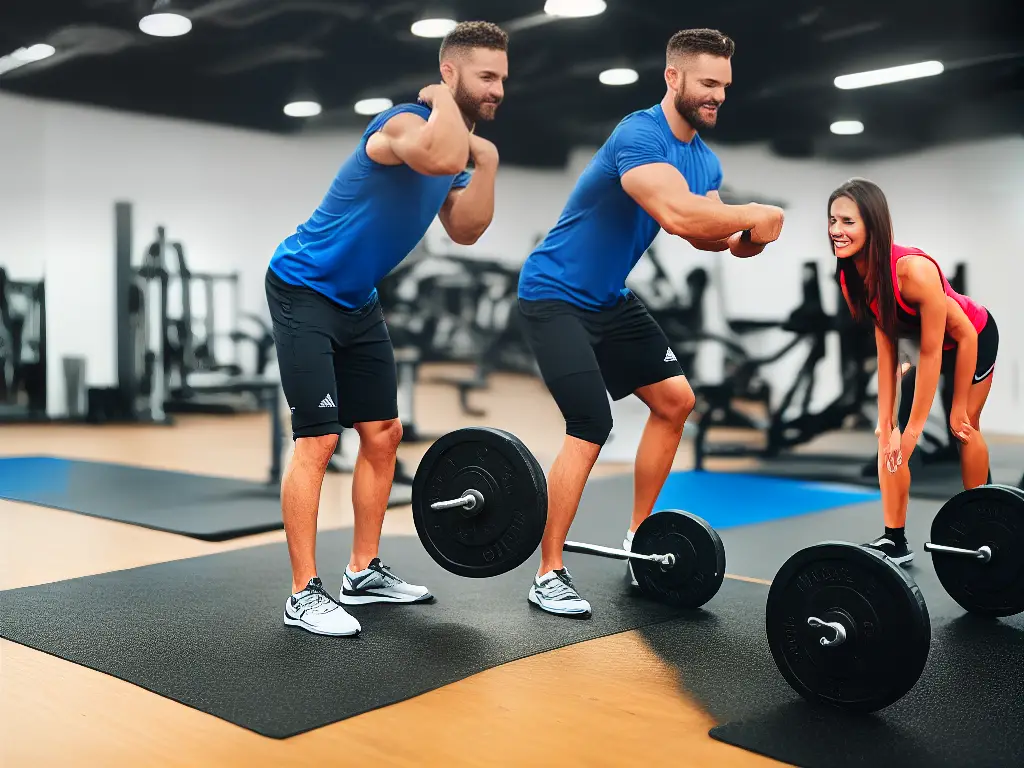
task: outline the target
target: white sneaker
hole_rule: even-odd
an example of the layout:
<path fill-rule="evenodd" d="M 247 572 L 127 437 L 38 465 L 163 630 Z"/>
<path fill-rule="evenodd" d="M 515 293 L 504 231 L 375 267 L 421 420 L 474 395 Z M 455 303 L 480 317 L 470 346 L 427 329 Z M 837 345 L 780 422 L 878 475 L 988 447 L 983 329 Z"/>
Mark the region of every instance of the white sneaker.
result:
<path fill-rule="evenodd" d="M 639 587 L 633 571 L 632 560 L 627 560 L 627 571 L 630 581 L 632 587 Z M 633 538 L 633 533 L 627 529 L 626 537 L 623 539 L 622 549 L 628 552 L 631 552 L 631 545 Z"/>
<path fill-rule="evenodd" d="M 302 591 L 289 596 L 284 609 L 284 623 L 289 626 L 296 626 L 316 634 L 335 636 L 350 636 L 359 634 L 361 627 L 358 621 L 344 610 L 323 587 L 322 582 L 318 577 L 313 577 Z"/>
<path fill-rule="evenodd" d="M 547 612 L 560 615 L 570 616 L 574 618 L 591 618 L 591 607 L 588 601 L 582 598 L 576 590 L 573 584 L 572 579 L 567 569 L 563 568 L 551 571 L 541 576 L 536 577 L 528 595 L 528 600 Z"/>
<path fill-rule="evenodd" d="M 432 595 L 426 587 L 408 583 L 392 573 L 389 567 L 383 564 L 379 558 L 374 558 L 366 569 L 357 573 L 353 572 L 346 566 L 339 597 L 340 602 L 347 605 L 355 605 L 381 602 L 388 603 L 413 603 L 424 602 L 432 599 Z"/>

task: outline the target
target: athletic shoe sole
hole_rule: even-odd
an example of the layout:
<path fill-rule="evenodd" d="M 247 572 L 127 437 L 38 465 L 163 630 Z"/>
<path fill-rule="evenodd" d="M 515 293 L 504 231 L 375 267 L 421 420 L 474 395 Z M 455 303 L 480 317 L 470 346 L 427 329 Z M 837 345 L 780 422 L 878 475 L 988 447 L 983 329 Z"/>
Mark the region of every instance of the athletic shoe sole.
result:
<path fill-rule="evenodd" d="M 339 602 L 345 605 L 361 605 L 375 603 L 385 603 L 406 604 L 430 602 L 433 598 L 432 594 L 428 593 L 422 596 L 402 595 L 395 596 L 379 595 L 354 595 L 343 593 L 339 597 Z"/>
<path fill-rule="evenodd" d="M 300 628 L 311 633 L 326 636 L 341 637 L 354 636 L 360 634 L 361 628 L 347 631 L 334 633 L 324 631 L 306 623 L 300 619 L 292 618 L 286 612 L 283 617 L 285 625 Z"/>

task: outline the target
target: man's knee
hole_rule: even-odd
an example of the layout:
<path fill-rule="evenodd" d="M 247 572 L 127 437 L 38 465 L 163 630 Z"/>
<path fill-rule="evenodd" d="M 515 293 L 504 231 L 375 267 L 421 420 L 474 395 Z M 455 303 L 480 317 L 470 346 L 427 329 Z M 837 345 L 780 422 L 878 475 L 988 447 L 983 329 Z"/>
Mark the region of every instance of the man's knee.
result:
<path fill-rule="evenodd" d="M 378 455 L 389 456 L 397 453 L 397 449 L 403 437 L 403 428 L 400 420 L 396 418 L 384 421 L 358 423 L 354 426 L 360 437 L 360 449 L 371 455 Z"/>
<path fill-rule="evenodd" d="M 326 468 L 337 447 L 339 436 L 336 432 L 322 435 L 298 436 L 295 440 L 295 456 L 300 459 Z"/>
<path fill-rule="evenodd" d="M 662 382 L 657 395 L 650 404 L 651 412 L 681 429 L 695 406 L 696 399 L 693 391 L 684 377 L 677 377 Z"/>
<path fill-rule="evenodd" d="M 602 447 L 607 441 L 613 426 L 613 418 L 609 409 L 602 411 L 595 411 L 591 413 L 573 415 L 566 418 L 566 434 L 570 436 Z"/>

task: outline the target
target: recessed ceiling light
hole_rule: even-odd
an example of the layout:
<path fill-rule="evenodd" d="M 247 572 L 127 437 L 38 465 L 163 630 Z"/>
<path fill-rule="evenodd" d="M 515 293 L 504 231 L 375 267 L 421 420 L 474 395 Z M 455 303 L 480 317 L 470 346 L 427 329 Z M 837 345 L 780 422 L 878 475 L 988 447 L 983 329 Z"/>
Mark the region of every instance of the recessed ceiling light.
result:
<path fill-rule="evenodd" d="M 552 16 L 574 18 L 594 16 L 603 13 L 606 9 L 606 3 L 602 0 L 547 0 L 544 7 L 545 13 Z"/>
<path fill-rule="evenodd" d="M 880 85 L 941 74 L 944 70 L 943 64 L 938 61 L 926 61 L 917 63 L 839 76 L 834 79 L 834 85 L 841 89 L 854 89 Z"/>
<path fill-rule="evenodd" d="M 318 102 L 312 101 L 295 101 L 284 106 L 284 113 L 291 117 L 311 117 L 319 115 L 322 110 L 321 106 Z"/>
<path fill-rule="evenodd" d="M 354 106 L 355 113 L 363 115 L 374 115 L 392 107 L 394 102 L 387 98 L 367 98 L 356 102 Z"/>
<path fill-rule="evenodd" d="M 26 48 L 22 48 L 17 50 L 11 54 L 14 58 L 24 62 L 35 62 L 49 57 L 55 54 L 55 48 L 48 44 L 36 44 Z"/>
<path fill-rule="evenodd" d="M 442 38 L 454 29 L 458 25 L 455 20 L 444 18 L 426 18 L 413 23 L 411 27 L 411 33 L 419 37 L 430 38 Z"/>
<path fill-rule="evenodd" d="M 599 75 L 599 80 L 602 84 L 615 86 L 626 85 L 634 83 L 638 80 L 638 73 L 634 70 L 630 68 L 613 68 L 602 71 Z"/>
<path fill-rule="evenodd" d="M 139 23 L 139 29 L 146 34 L 158 37 L 173 37 L 185 35 L 192 30 L 192 22 L 186 17 L 176 13 L 153 13 L 142 18 Z"/>
<path fill-rule="evenodd" d="M 856 120 L 840 120 L 832 123 L 830 127 L 831 132 L 838 135 L 853 135 L 862 133 L 864 129 L 863 123 Z"/>
<path fill-rule="evenodd" d="M 46 44 L 37 44 L 20 48 L 7 55 L 0 58 L 0 74 L 8 72 L 30 63 L 42 60 L 51 56 L 56 52 L 53 46 Z"/>

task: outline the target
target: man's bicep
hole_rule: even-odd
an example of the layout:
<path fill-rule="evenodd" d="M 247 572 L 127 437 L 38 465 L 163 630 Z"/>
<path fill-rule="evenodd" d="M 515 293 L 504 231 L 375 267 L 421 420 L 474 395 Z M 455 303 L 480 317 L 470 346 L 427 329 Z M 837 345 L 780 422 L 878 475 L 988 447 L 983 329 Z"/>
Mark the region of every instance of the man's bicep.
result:
<path fill-rule="evenodd" d="M 661 220 L 652 210 L 665 207 L 673 196 L 691 194 L 685 178 L 674 166 L 665 162 L 656 162 L 637 166 L 626 171 L 621 177 L 620 182 L 624 191 L 655 218 Z"/>
<path fill-rule="evenodd" d="M 368 140 L 367 153 L 373 160 L 388 165 L 403 163 L 419 173 L 431 175 L 433 170 L 430 154 L 422 144 L 423 129 L 427 121 L 418 114 L 404 112 L 393 116 Z"/>

